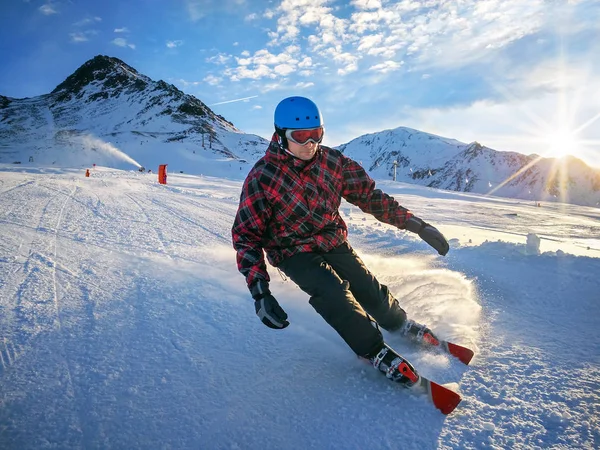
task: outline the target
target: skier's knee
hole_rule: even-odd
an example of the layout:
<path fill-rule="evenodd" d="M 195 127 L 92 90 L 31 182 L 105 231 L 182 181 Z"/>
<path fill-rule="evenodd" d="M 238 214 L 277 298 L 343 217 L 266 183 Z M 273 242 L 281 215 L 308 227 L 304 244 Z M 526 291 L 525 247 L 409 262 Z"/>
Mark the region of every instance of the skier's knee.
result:
<path fill-rule="evenodd" d="M 346 280 L 339 284 L 319 288 L 317 294 L 312 296 L 309 302 L 313 308 L 329 322 L 342 321 L 354 312 L 354 308 L 352 295 L 349 289 L 349 284 Z"/>

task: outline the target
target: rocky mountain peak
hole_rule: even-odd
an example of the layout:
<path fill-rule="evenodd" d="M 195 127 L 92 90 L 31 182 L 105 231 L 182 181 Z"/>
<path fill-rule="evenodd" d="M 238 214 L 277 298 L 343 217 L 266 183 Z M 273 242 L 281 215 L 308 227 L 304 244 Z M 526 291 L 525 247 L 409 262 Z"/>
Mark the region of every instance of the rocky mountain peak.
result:
<path fill-rule="evenodd" d="M 0 95 L 0 109 L 6 108 L 11 102 L 11 100 L 7 97 Z"/>
<path fill-rule="evenodd" d="M 117 88 L 123 88 L 134 91 L 140 91 L 146 88 L 148 84 L 151 80 L 147 77 L 142 75 L 133 68 L 117 58 L 102 55 L 98 55 L 86 62 L 54 89 L 51 93 L 56 95 L 58 101 L 62 101 L 70 99 L 73 94 L 77 95 L 87 86 L 94 84 L 101 90 L 105 91 Z"/>
<path fill-rule="evenodd" d="M 485 149 L 479 142 L 475 141 L 470 143 L 462 153 L 462 154 L 467 161 L 470 161 L 481 156 L 485 151 Z"/>
<path fill-rule="evenodd" d="M 146 98 L 149 107 L 163 105 L 162 114 L 167 115 L 173 115 L 176 120 L 186 122 L 200 118 L 212 117 L 233 127 L 232 123 L 215 114 L 201 101 L 193 96 L 186 94 L 173 85 L 162 80 L 154 81 L 119 59 L 114 57 L 98 55 L 83 64 L 52 91 L 52 96 L 55 106 L 74 99 L 89 103 L 118 97 L 122 93 L 129 95 L 134 94 L 143 94 Z M 2 99 L 0 99 L 0 107 L 2 107 Z"/>

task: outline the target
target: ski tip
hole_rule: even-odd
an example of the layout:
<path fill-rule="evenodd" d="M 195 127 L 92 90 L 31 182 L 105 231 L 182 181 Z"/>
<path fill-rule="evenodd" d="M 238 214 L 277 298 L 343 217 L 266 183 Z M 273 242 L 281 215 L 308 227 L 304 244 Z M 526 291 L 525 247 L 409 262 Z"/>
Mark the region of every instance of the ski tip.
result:
<path fill-rule="evenodd" d="M 462 362 L 467 365 L 469 364 L 475 354 L 472 350 L 462 346 L 448 342 L 447 344 L 449 353 L 458 358 Z"/>
<path fill-rule="evenodd" d="M 430 381 L 430 392 L 431 398 L 435 406 L 445 415 L 450 414 L 458 405 L 462 400 L 459 394 L 434 382 Z"/>

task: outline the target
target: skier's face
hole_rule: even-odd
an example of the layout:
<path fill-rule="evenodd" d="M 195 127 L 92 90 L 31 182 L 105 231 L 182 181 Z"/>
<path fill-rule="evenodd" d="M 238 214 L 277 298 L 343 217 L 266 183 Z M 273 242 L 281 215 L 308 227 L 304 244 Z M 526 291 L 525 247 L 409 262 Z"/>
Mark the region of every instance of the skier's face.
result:
<path fill-rule="evenodd" d="M 288 140 L 288 150 L 296 157 L 303 160 L 309 160 L 313 158 L 317 150 L 319 144 L 314 142 L 310 141 L 303 145 L 298 144 Z"/>

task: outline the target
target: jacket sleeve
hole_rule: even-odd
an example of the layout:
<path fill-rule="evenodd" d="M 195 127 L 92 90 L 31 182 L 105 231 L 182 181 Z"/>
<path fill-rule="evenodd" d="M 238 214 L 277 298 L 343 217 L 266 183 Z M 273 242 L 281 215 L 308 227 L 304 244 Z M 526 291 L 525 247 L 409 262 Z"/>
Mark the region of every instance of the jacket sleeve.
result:
<path fill-rule="evenodd" d="M 377 220 L 400 228 L 404 228 L 406 222 L 413 214 L 407 209 L 401 206 L 396 200 L 379 189 L 375 189 L 375 183 L 358 163 L 349 158 L 342 155 L 343 189 L 342 196 L 349 202 L 357 206 L 364 212 L 372 214 Z"/>
<path fill-rule="evenodd" d="M 271 215 L 271 210 L 263 189 L 258 180 L 251 173 L 245 181 L 242 190 L 239 206 L 232 229 L 232 236 L 233 246 L 237 253 L 237 260 L 238 270 L 246 277 L 246 281 L 249 288 L 260 279 L 270 281 L 266 268 L 262 243 L 262 238 Z"/>

